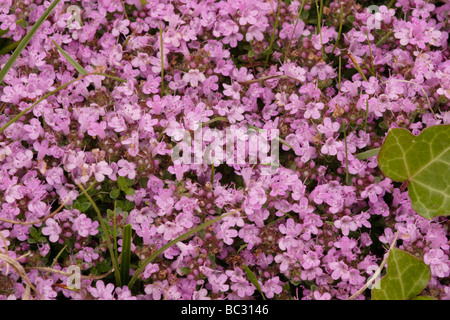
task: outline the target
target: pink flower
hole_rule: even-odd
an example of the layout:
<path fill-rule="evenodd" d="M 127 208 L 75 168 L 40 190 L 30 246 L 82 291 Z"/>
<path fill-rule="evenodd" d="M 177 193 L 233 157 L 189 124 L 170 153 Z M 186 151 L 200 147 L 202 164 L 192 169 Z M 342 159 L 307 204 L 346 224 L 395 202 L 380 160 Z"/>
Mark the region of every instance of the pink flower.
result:
<path fill-rule="evenodd" d="M 126 35 L 130 32 L 129 31 L 127 27 L 130 25 L 130 21 L 128 20 L 124 20 L 116 19 L 113 24 L 113 28 L 111 32 L 111 33 L 114 37 L 118 37 L 121 34 Z"/>
<path fill-rule="evenodd" d="M 431 249 L 429 252 L 425 253 L 424 258 L 424 262 L 430 266 L 432 274 L 436 276 L 441 278 L 448 277 L 450 273 L 450 269 L 449 264 L 448 255 L 445 254 L 443 250 L 439 249 Z"/>
<path fill-rule="evenodd" d="M 108 176 L 112 174 L 113 172 L 113 170 L 109 167 L 107 162 L 102 160 L 102 161 L 99 162 L 93 165 L 93 169 L 92 169 L 96 180 L 99 182 L 100 182 L 104 181 L 104 177 L 105 175 Z"/>
<path fill-rule="evenodd" d="M 184 74 L 183 79 L 183 80 L 191 85 L 191 87 L 196 87 L 206 79 L 206 78 L 203 73 L 202 73 L 197 69 L 192 69 L 188 71 L 190 72 Z"/>
<path fill-rule="evenodd" d="M 84 214 L 80 214 L 74 221 L 73 226 L 73 230 L 78 232 L 79 236 L 86 237 L 90 235 L 95 235 L 98 233 L 98 229 L 97 229 L 99 225 L 98 221 L 94 221 L 94 222 Z"/>
<path fill-rule="evenodd" d="M 127 177 L 130 179 L 134 179 L 136 176 L 136 172 L 135 170 L 137 166 L 136 164 L 132 162 L 128 162 L 127 160 L 122 159 L 118 161 L 118 165 L 120 168 L 118 171 L 119 176 L 126 177 Z"/>
<path fill-rule="evenodd" d="M 282 284 L 278 276 L 275 276 L 266 281 L 261 287 L 261 290 L 264 292 L 266 297 L 270 299 L 274 297 L 274 294 L 280 294 L 282 291 Z"/>
<path fill-rule="evenodd" d="M 240 93 L 241 87 L 238 82 L 234 82 L 230 85 L 224 83 L 223 85 L 225 89 L 223 92 L 225 96 L 231 96 L 233 99 L 238 100 L 240 99 Z"/>
<path fill-rule="evenodd" d="M 96 288 L 90 287 L 87 289 L 90 294 L 95 298 L 99 300 L 115 300 L 114 296 L 113 295 L 114 287 L 115 289 L 114 284 L 110 283 L 105 286 L 104 282 L 102 280 L 98 280 L 96 283 Z"/>
<path fill-rule="evenodd" d="M 357 225 L 350 216 L 345 216 L 340 219 L 335 221 L 334 224 L 336 228 L 341 229 L 343 235 L 347 236 L 349 235 L 349 231 L 356 231 L 357 229 Z"/>
<path fill-rule="evenodd" d="M 306 110 L 304 114 L 304 118 L 307 119 L 311 119 L 309 118 L 315 119 L 319 119 L 321 116 L 320 110 L 324 109 L 324 104 L 321 102 L 317 103 L 311 102 L 306 105 Z"/>
<path fill-rule="evenodd" d="M 213 293 L 217 293 L 220 291 L 225 292 L 229 290 L 229 285 L 225 284 L 225 283 L 228 279 L 227 275 L 221 273 L 218 277 L 217 275 L 213 273 L 208 277 L 208 281 L 210 286 Z"/>
<path fill-rule="evenodd" d="M 50 218 L 46 220 L 46 228 L 45 226 L 42 230 L 42 234 L 49 236 L 51 236 L 49 238 L 50 242 L 54 242 L 58 241 L 59 237 L 60 233 L 61 235 L 62 230 L 58 223 L 52 218 Z"/>
<path fill-rule="evenodd" d="M 336 155 L 339 148 L 341 148 L 343 143 L 340 141 L 336 141 L 335 138 L 331 137 L 326 140 L 325 144 L 321 147 L 321 151 L 323 154 Z"/>

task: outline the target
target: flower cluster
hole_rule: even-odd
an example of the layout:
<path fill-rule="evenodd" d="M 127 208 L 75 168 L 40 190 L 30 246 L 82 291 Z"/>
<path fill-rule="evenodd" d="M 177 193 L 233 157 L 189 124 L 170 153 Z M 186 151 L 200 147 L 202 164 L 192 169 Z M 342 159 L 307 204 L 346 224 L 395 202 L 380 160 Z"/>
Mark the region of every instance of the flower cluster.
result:
<path fill-rule="evenodd" d="M 0 86 L 0 134 L 0 253 L 27 267 L 26 278 L 0 258 L 0 299 L 19 299 L 30 294 L 37 299 L 187 299 L 289 299 L 347 299 L 360 289 L 376 271 L 398 231 L 397 246 L 429 264 L 432 277 L 425 291 L 436 299 L 450 299 L 448 218 L 424 219 L 413 210 L 405 187 L 385 177 L 377 165 L 377 157 L 362 159 L 356 154 L 380 147 L 389 128 L 405 128 L 416 134 L 433 125 L 450 123 L 450 96 L 449 1 L 398 0 L 390 7 L 380 6 L 375 21 L 364 0 L 328 1 L 319 9 L 314 1 L 223 0 L 219 1 L 64 0 L 59 3 L 22 52 Z M 207 134 L 209 129 L 243 131 L 249 128 L 280 130 L 279 167 L 273 175 L 263 174 L 265 163 L 231 164 L 185 164 L 172 161 L 171 154 L 183 137 L 180 132 Z M 142 285 L 131 288 L 115 284 L 106 238 L 117 239 L 117 254 L 122 253 L 122 227 L 132 224 L 132 268 L 171 241 L 223 213 L 230 214 L 184 240 L 176 243 L 147 265 L 138 280 Z M 23 38 L 51 3 L 43 0 L 0 0 L 0 45 L 5 47 Z M 81 290 L 71 290 L 66 285 L 69 267 L 74 265 L 93 277 L 81 277 Z M 81 77 L 76 68 L 56 49 L 55 42 L 90 74 Z M 5 126 L 12 118 L 55 89 L 53 93 L 9 126 Z M 79 186 L 84 186 L 101 211 L 103 221 Z M 80 20 L 73 19 L 70 4 L 80 7 Z M 2 68 L 11 56 L 11 51 L 1 52 L 0 61 Z M 207 149 L 211 143 L 205 140 L 198 148 Z M 27 293 L 27 280 L 36 288 Z M 259 285 L 247 276 L 250 269 Z M 316 24 L 318 11 L 324 23 Z M 357 299 L 370 298 L 368 293 L 359 295 Z M 107 225 L 108 234 L 100 226 L 101 222 Z"/>

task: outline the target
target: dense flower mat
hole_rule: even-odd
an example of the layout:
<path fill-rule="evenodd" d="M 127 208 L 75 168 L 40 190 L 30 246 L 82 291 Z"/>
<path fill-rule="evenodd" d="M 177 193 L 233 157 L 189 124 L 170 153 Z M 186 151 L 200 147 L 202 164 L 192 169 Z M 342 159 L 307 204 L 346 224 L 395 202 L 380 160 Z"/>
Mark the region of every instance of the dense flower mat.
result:
<path fill-rule="evenodd" d="M 359 292 L 379 268 L 391 244 L 426 263 L 432 273 L 421 295 L 441 300 L 450 298 L 448 220 L 445 215 L 426 220 L 412 208 L 406 185 L 389 179 L 378 167 L 377 152 L 390 128 L 404 128 L 416 135 L 428 127 L 450 123 L 449 2 L 436 0 L 366 1 L 297 0 L 293 1 L 258 0 L 198 1 L 131 0 L 59 1 L 0 82 L 0 299 L 280 299 L 350 299 L 371 299 L 371 288 Z M 228 162 L 183 163 L 172 159 L 172 152 L 185 133 L 215 131 L 246 131 L 250 128 L 279 132 L 279 168 L 272 174 L 263 174 L 266 162 L 235 164 Z M 4 66 L 17 46 L 50 5 L 48 0 L 0 0 L 0 66 Z M 81 273 L 78 286 L 72 287 L 67 277 L 77 275 L 75 266 Z M 10 120 L 30 108 L 14 121 Z M 207 140 L 200 147 L 208 148 Z"/>

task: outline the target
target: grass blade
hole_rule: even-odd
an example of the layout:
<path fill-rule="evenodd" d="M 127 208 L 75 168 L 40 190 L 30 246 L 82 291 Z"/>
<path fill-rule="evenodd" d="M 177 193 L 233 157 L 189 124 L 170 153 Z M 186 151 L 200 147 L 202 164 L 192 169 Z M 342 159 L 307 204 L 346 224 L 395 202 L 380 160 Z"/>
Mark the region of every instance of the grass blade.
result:
<path fill-rule="evenodd" d="M 129 274 L 131 255 L 132 228 L 131 224 L 128 224 L 124 226 L 123 231 L 121 261 L 120 266 L 120 270 L 122 285 L 127 284 L 129 279 Z"/>
<path fill-rule="evenodd" d="M 267 50 L 267 54 L 264 68 L 264 72 L 266 70 L 269 59 L 271 53 L 271 49 L 274 41 L 276 31 L 278 27 L 279 18 L 280 14 L 281 4 L 281 0 L 278 0 L 278 2 L 277 13 L 273 31 L 268 49 Z"/>
<path fill-rule="evenodd" d="M 163 97 L 164 93 L 164 62 L 163 39 L 163 33 L 161 25 L 161 23 L 159 23 L 160 42 L 160 46 L 161 62 L 161 97 Z"/>
<path fill-rule="evenodd" d="M 108 230 L 106 225 L 104 221 L 103 220 L 101 213 L 95 202 L 86 190 L 81 184 L 77 183 L 78 187 L 81 189 L 83 194 L 85 194 L 92 206 L 97 214 L 97 217 L 102 229 L 103 234 L 104 233 L 110 255 L 112 262 L 114 270 L 115 278 L 116 282 L 116 286 L 122 286 L 119 269 L 118 262 L 116 258 L 112 244 L 110 239 Z"/>
<path fill-rule="evenodd" d="M 34 25 L 31 29 L 20 42 L 19 44 L 5 65 L 0 71 L 0 82 L 2 81 L 18 57 L 34 35 L 48 17 L 53 10 L 60 1 L 61 0 L 54 0 Z"/>
<path fill-rule="evenodd" d="M 15 122 L 19 120 L 22 116 L 32 109 L 41 102 L 50 96 L 51 96 L 73 83 L 80 80 L 86 76 L 83 75 L 79 77 L 64 84 L 60 86 L 54 90 L 46 94 L 30 106 L 18 114 L 2 127 L 0 129 L 0 135 L 7 128 Z M 113 76 L 107 74 L 99 73 L 90 73 L 87 75 L 99 75 L 116 80 L 122 82 L 126 82 L 126 80 Z"/>
<path fill-rule="evenodd" d="M 263 293 L 256 277 L 249 267 L 247 265 L 243 264 L 244 269 L 246 272 L 248 277 L 251 282 L 257 289 L 260 293 L 263 299 L 263 300 L 267 300 L 266 299 Z"/>
<path fill-rule="evenodd" d="M 89 72 L 85 69 L 74 59 L 64 50 L 54 41 L 53 42 L 54 44 L 58 50 L 68 61 L 76 70 L 76 71 L 82 75 L 87 75 L 88 73 Z"/>
<path fill-rule="evenodd" d="M 233 213 L 235 211 L 230 211 L 230 212 L 217 217 L 206 222 L 192 229 L 184 234 L 169 242 L 158 250 L 152 255 L 143 262 L 142 264 L 136 271 L 132 278 L 128 284 L 129 289 L 131 289 L 139 276 L 144 270 L 146 266 L 157 258 L 161 254 L 166 250 L 174 245 L 179 242 L 184 240 L 188 238 L 194 234 L 206 228 L 216 222 L 220 220 Z"/>
<path fill-rule="evenodd" d="M 341 2 L 340 13 L 340 22 L 338 34 L 336 41 L 332 50 L 331 55 L 333 55 L 338 43 L 340 39 L 342 34 L 343 20 L 343 2 Z"/>

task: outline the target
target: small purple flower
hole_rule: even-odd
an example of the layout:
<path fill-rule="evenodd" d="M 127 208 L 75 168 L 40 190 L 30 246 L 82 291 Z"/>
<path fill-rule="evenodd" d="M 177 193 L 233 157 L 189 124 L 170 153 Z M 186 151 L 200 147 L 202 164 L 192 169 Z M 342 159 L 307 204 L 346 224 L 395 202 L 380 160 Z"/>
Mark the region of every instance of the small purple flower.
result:
<path fill-rule="evenodd" d="M 98 280 L 96 283 L 96 288 L 90 287 L 87 289 L 90 294 L 95 298 L 99 300 L 115 300 L 114 295 L 113 297 L 113 292 L 115 288 L 113 284 L 111 283 L 110 283 L 105 286 L 104 282 L 102 280 Z"/>
<path fill-rule="evenodd" d="M 54 242 L 58 241 L 59 237 L 60 233 L 61 235 L 62 230 L 58 223 L 52 218 L 50 218 L 46 220 L 46 227 L 42 228 L 42 234 L 49 236 L 51 236 L 49 238 L 50 242 Z"/>
<path fill-rule="evenodd" d="M 120 168 L 118 171 L 119 176 L 126 177 L 127 177 L 130 179 L 134 179 L 136 176 L 136 170 L 135 170 L 137 166 L 136 164 L 132 162 L 128 162 L 127 160 L 122 159 L 118 161 L 118 165 Z"/>
<path fill-rule="evenodd" d="M 82 237 L 86 237 L 90 235 L 96 235 L 98 232 L 98 228 L 99 224 L 98 221 L 94 221 L 94 222 L 84 214 L 80 214 L 74 221 L 73 226 L 73 230 L 78 232 L 78 234 Z"/>

